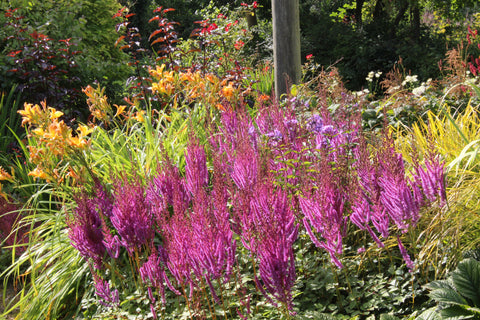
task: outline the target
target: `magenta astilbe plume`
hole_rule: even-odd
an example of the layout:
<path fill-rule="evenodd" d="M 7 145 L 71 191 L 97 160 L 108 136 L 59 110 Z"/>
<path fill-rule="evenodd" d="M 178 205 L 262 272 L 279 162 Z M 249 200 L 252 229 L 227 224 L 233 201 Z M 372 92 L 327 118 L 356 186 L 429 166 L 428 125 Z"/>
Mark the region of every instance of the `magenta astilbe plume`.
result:
<path fill-rule="evenodd" d="M 154 235 L 154 220 L 146 202 L 144 188 L 139 180 L 135 178 L 130 181 L 125 177 L 123 181 L 119 181 L 116 186 L 115 193 L 115 203 L 112 212 L 111 221 L 121 239 L 121 243 L 127 250 L 130 255 L 136 250 L 141 249 L 142 246 L 150 246 Z"/>
<path fill-rule="evenodd" d="M 100 300 L 99 302 L 103 305 L 109 307 L 119 307 L 119 294 L 118 290 L 111 290 L 109 283 L 101 278 L 96 272 L 93 272 L 93 276 L 95 288 L 95 293 Z"/>
<path fill-rule="evenodd" d="M 172 211 L 182 215 L 189 207 L 191 198 L 189 193 L 186 189 L 184 181 L 180 176 L 177 168 L 172 165 L 169 159 L 165 159 L 165 164 L 158 175 L 151 181 L 146 190 L 146 199 L 150 210 L 156 221 L 159 228 L 162 229 L 167 222 Z"/>
<path fill-rule="evenodd" d="M 253 147 L 246 143 L 240 143 L 236 151 L 236 154 L 233 160 L 233 167 L 231 175 L 232 180 L 233 180 L 238 188 L 244 190 L 248 190 L 253 187 L 257 180 L 258 173 L 257 160 L 257 154 Z"/>
<path fill-rule="evenodd" d="M 113 207 L 113 201 L 112 197 L 105 189 L 98 179 L 95 179 L 94 192 L 94 196 L 88 201 L 91 201 L 97 210 L 101 220 L 103 237 L 103 243 L 108 253 L 111 257 L 116 259 L 119 255 L 120 245 L 120 241 L 117 235 L 113 235 L 112 232 L 107 224 L 112 213 Z"/>
<path fill-rule="evenodd" d="M 77 206 L 74 210 L 72 215 L 68 217 L 66 221 L 69 228 L 68 234 L 72 244 L 72 246 L 78 250 L 83 258 L 87 260 L 92 259 L 95 268 L 101 268 L 104 255 L 106 249 L 103 243 L 104 238 L 102 230 L 102 221 L 98 213 L 92 200 L 88 198 L 86 194 L 82 194 L 75 199 Z"/>
<path fill-rule="evenodd" d="M 139 268 L 139 272 L 142 280 L 144 283 L 149 284 L 160 291 L 161 298 L 163 303 L 165 303 L 165 285 L 176 294 L 180 295 L 180 292 L 174 288 L 167 276 L 165 270 L 166 270 L 165 263 L 166 265 L 167 256 L 165 251 L 163 248 L 159 248 L 159 251 L 155 250 L 149 257 L 147 261 Z M 151 298 L 153 301 L 153 295 Z"/>
<path fill-rule="evenodd" d="M 264 183 L 254 195 L 251 203 L 255 228 L 255 239 L 253 252 L 259 258 L 259 274 L 264 286 L 265 290 L 255 274 L 255 280 L 258 286 L 269 301 L 275 304 L 270 295 L 277 301 L 285 305 L 291 310 L 293 305 L 292 289 L 296 279 L 295 261 L 293 249 L 293 244 L 297 238 L 298 232 L 298 226 L 295 222 L 295 217 L 289 206 L 287 194 L 282 190 L 275 190 L 274 184 L 268 183 Z"/>
<path fill-rule="evenodd" d="M 111 216 L 113 207 L 113 203 L 114 201 L 111 195 L 106 191 L 104 186 L 101 184 L 99 180 L 95 178 L 94 192 L 93 201 L 95 201 L 96 206 L 99 211 L 99 214 L 109 218 Z"/>
<path fill-rule="evenodd" d="M 379 247 L 384 247 L 383 243 L 378 237 L 376 233 L 371 228 L 369 223 L 372 222 L 376 228 L 384 238 L 388 237 L 388 233 L 389 221 L 388 216 L 385 215 L 383 211 L 383 206 L 374 205 L 374 206 L 371 205 L 366 197 L 362 195 L 355 199 L 352 206 L 352 211 L 349 217 L 352 222 L 358 227 L 362 230 L 366 230 L 372 237 Z"/>
<path fill-rule="evenodd" d="M 211 281 L 217 279 L 223 276 L 228 279 L 227 273 L 231 273 L 231 268 L 233 264 L 232 261 L 234 258 L 235 250 L 232 233 L 229 227 L 228 221 L 223 220 L 221 216 L 216 217 L 212 206 L 207 203 L 206 193 L 203 200 L 198 197 L 194 200 L 193 210 L 191 214 L 191 221 L 192 235 L 196 245 L 190 247 L 190 257 L 193 270 L 197 280 L 204 278 L 210 288 L 213 298 L 219 303 L 220 301 Z"/>
<path fill-rule="evenodd" d="M 414 269 L 414 262 L 412 261 L 398 235 L 397 236 L 397 241 L 400 252 L 406 264 L 406 265 L 410 272 L 412 272 Z"/>
<path fill-rule="evenodd" d="M 166 262 L 168 268 L 178 284 L 184 288 L 187 286 L 193 287 L 194 285 L 192 275 L 193 268 L 190 253 L 196 245 L 192 232 L 190 222 L 186 215 L 174 213 L 176 214 L 170 219 L 168 224 L 164 226 L 164 245 L 168 258 Z"/>
<path fill-rule="evenodd" d="M 381 194 L 381 201 L 391 219 L 400 230 L 407 231 L 410 225 L 415 224 L 419 217 L 420 204 L 414 196 L 410 181 L 406 178 L 402 155 L 395 153 L 392 147 L 387 149 L 379 154 L 382 158 L 380 161 L 381 175 L 378 180 L 379 185 L 382 189 Z"/>
<path fill-rule="evenodd" d="M 196 195 L 199 191 L 207 186 L 209 180 L 206 159 L 206 154 L 203 146 L 198 145 L 196 142 L 192 142 L 188 145 L 185 157 L 186 161 L 185 169 L 186 177 L 186 184 L 187 190 L 191 192 L 192 195 Z"/>
<path fill-rule="evenodd" d="M 346 227 L 346 219 L 344 216 L 344 206 L 346 197 L 344 196 L 341 188 L 336 185 L 334 176 L 336 172 L 331 170 L 323 160 L 320 165 L 318 181 L 317 185 L 313 191 L 307 190 L 304 193 L 304 197 L 299 197 L 299 202 L 300 208 L 304 215 L 303 223 L 310 237 L 316 246 L 324 249 L 329 253 L 333 263 L 339 267 L 344 267 L 336 256 L 343 253 L 343 242 L 342 242 Z M 318 233 L 324 240 L 320 241 L 314 233 Z"/>
<path fill-rule="evenodd" d="M 414 176 L 415 180 L 422 190 L 424 195 L 428 201 L 432 202 L 438 199 L 440 200 L 440 204 L 442 205 L 446 203 L 445 176 L 445 164 L 432 156 L 426 159 L 425 164 L 426 169 L 417 164 L 415 169 L 416 175 Z"/>

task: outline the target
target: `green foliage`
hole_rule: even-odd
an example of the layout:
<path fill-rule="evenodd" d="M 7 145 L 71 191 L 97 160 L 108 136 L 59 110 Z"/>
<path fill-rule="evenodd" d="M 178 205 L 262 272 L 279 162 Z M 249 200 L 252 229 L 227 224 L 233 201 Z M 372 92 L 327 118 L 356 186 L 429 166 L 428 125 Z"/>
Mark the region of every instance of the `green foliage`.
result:
<path fill-rule="evenodd" d="M 446 280 L 439 280 L 428 284 L 427 287 L 431 291 L 429 296 L 439 304 L 441 319 L 465 319 L 469 318 L 480 319 L 480 262 L 471 258 L 460 261 L 455 271 L 451 272 Z"/>
<path fill-rule="evenodd" d="M 2 10 L 18 8 L 17 13 L 23 16 L 31 33 L 34 30 L 47 36 L 55 41 L 63 39 L 70 39 L 76 46 L 72 49 L 79 52 L 74 61 L 78 66 L 70 77 L 78 77 L 80 81 L 79 87 L 97 81 L 107 86 L 109 95 L 114 95 L 115 91 L 123 93 L 118 84 L 123 84 L 131 71 L 127 64 L 128 56 L 114 46 L 118 36 L 115 30 L 116 21 L 112 17 L 120 7 L 117 1 L 113 0 L 103 1 L 89 1 L 85 0 L 67 1 L 37 1 L 15 0 L 0 4 Z M 3 54 L 7 55 L 10 51 L 4 52 L 9 48 L 0 45 Z M 2 40 L 11 35 L 2 33 Z M 7 70 L 2 70 L 2 78 Z"/>
<path fill-rule="evenodd" d="M 20 156 L 20 151 L 16 146 L 16 139 L 14 134 L 21 135 L 21 123 L 20 118 L 17 112 L 20 106 L 20 93 L 15 93 L 15 86 L 7 93 L 2 93 L 0 99 L 0 166 L 4 167 L 8 167 L 13 159 L 16 155 Z"/>

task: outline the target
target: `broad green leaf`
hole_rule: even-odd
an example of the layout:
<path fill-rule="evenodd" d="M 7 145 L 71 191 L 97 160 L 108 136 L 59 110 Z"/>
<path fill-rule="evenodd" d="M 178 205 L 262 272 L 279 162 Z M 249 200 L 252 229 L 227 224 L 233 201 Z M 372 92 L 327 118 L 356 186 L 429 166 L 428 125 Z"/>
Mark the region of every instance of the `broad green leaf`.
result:
<path fill-rule="evenodd" d="M 454 290 L 444 288 L 446 289 L 438 289 L 434 290 L 430 293 L 430 297 L 436 301 L 440 303 L 443 303 L 459 305 L 468 305 L 468 303 L 459 293 Z"/>
<path fill-rule="evenodd" d="M 458 292 L 459 292 L 466 298 L 473 302 L 474 306 L 479 307 L 480 305 L 480 263 L 473 259 L 466 259 L 460 262 L 456 270 L 452 273 L 452 277 L 453 283 Z"/>
<path fill-rule="evenodd" d="M 469 319 L 473 318 L 473 314 L 472 314 L 460 306 L 453 306 L 441 310 L 441 313 L 442 319 L 447 320 L 454 320 Z"/>

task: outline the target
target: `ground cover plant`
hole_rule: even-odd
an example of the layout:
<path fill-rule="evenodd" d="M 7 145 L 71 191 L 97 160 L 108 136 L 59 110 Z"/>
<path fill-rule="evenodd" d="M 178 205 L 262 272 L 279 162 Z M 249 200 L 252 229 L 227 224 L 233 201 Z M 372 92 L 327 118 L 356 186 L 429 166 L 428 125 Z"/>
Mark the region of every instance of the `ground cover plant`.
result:
<path fill-rule="evenodd" d="M 12 250 L 10 265 L 2 266 L 5 283 L 18 288 L 17 298 L 5 302 L 5 316 L 13 314 L 25 319 L 317 319 L 328 318 L 387 319 L 424 317 L 435 312 L 435 302 L 427 295 L 429 288 L 439 288 L 439 282 L 427 283 L 448 276 L 466 252 L 478 245 L 477 138 L 480 124 L 477 112 L 477 60 L 468 58 L 462 65 L 458 48 L 447 56 L 445 81 L 420 81 L 399 65 L 382 79 L 380 71 L 365 75 L 369 84 L 382 85 L 386 93 L 383 99 L 374 96 L 375 90 L 352 92 L 346 89 L 337 69 L 317 66 L 310 56 L 305 67 L 305 83 L 293 87 L 289 95 L 278 101 L 272 97 L 269 64 L 265 61 L 256 71 L 249 66 L 255 60 L 243 56 L 249 36 L 246 21 L 218 10 L 204 12 L 210 20 L 199 21 L 195 39 L 178 43 L 174 36 L 174 24 L 166 18 L 171 10 L 159 7 L 152 21 L 158 28 L 149 40 L 165 46 L 156 49 L 157 61 L 138 59 L 127 11 L 121 9 L 115 15 L 127 34 L 116 41 L 119 50 L 130 52 L 138 72 L 128 87 L 131 94 L 121 103 L 110 101 L 103 86 L 93 83 L 81 89 L 90 113 L 86 121 L 74 121 L 47 102 L 27 103 L 18 112 L 26 135 L 16 133 L 16 154 L 3 163 L 0 178 L 2 182 L 2 250 Z M 476 46 L 476 31 L 468 30 L 470 46 Z M 4 103 L 15 106 L 15 99 L 7 98 Z M 466 298 L 470 292 L 458 292 Z"/>

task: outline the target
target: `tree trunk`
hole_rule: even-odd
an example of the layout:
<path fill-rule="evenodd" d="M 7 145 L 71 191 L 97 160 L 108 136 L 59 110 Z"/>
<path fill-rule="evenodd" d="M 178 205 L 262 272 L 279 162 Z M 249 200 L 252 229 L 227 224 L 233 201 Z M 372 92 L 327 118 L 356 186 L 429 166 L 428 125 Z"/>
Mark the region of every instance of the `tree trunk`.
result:
<path fill-rule="evenodd" d="M 412 8 L 412 36 L 414 40 L 418 40 L 420 37 L 420 11 L 419 4 L 417 3 L 415 3 Z"/>
<path fill-rule="evenodd" d="M 356 3 L 355 14 L 355 18 L 357 25 L 359 29 L 361 28 L 363 24 L 362 11 L 364 3 L 364 0 L 357 0 Z"/>
<path fill-rule="evenodd" d="M 275 94 L 278 99 L 284 94 L 288 93 L 291 84 L 296 84 L 300 82 L 301 77 L 300 37 L 299 8 L 299 0 L 272 0 L 273 32 L 274 61 L 275 83 Z"/>
<path fill-rule="evenodd" d="M 373 20 L 375 21 L 379 21 L 377 20 L 384 18 L 382 17 L 383 13 L 383 9 L 384 7 L 383 0 L 377 0 L 375 6 L 373 16 Z"/>

